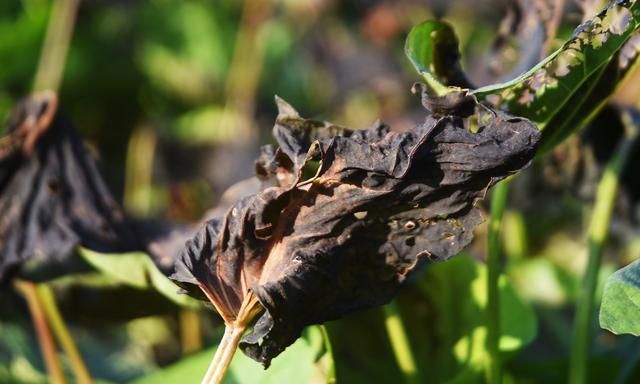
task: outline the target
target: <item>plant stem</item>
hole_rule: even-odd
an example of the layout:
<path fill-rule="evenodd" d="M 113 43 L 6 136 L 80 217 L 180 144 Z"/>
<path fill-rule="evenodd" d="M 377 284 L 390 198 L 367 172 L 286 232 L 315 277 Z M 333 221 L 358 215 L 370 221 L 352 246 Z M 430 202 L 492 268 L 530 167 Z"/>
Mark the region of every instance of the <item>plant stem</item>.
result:
<path fill-rule="evenodd" d="M 504 254 L 507 259 L 512 260 L 522 260 L 526 255 L 528 247 L 526 224 L 523 216 L 521 212 L 513 210 L 509 210 L 504 213 L 503 222 L 501 230 L 501 239 L 504 249 Z"/>
<path fill-rule="evenodd" d="M 182 309 L 179 314 L 180 332 L 181 345 L 183 354 L 189 354 L 198 351 L 202 348 L 202 325 L 199 311 L 194 309 Z"/>
<path fill-rule="evenodd" d="M 135 128 L 129 140 L 126 157 L 125 176 L 125 184 L 123 200 L 126 211 L 142 217 L 147 217 L 151 213 L 152 201 L 153 174 L 154 156 L 157 144 L 157 138 L 155 133 L 151 127 L 145 126 L 141 126 Z"/>
<path fill-rule="evenodd" d="M 417 366 L 414 360 L 406 331 L 403 325 L 400 313 L 396 303 L 394 301 L 384 306 L 385 324 L 393 352 L 399 367 L 403 375 L 405 383 L 418 383 L 418 377 Z"/>
<path fill-rule="evenodd" d="M 217 384 L 221 383 L 234 355 L 241 338 L 247 328 L 230 324 L 225 327 L 225 332 L 212 361 L 202 381 L 202 384 Z"/>
<path fill-rule="evenodd" d="M 50 287 L 45 284 L 38 284 L 36 287 L 36 292 L 43 308 L 46 319 L 51 326 L 52 330 L 67 356 L 70 365 L 79 384 L 88 384 L 92 383 L 92 379 L 73 338 L 61 315 L 54 295 Z"/>
<path fill-rule="evenodd" d="M 221 383 L 227 371 L 243 335 L 249 325 L 264 309 L 252 291 L 247 291 L 237 315 L 234 320 L 227 321 L 225 324 L 225 332 L 207 371 L 202 381 L 202 384 L 217 384 Z"/>
<path fill-rule="evenodd" d="M 506 204 L 509 187 L 508 181 L 505 180 L 497 184 L 494 188 L 491 203 L 491 213 L 488 231 L 488 245 L 487 268 L 488 273 L 487 282 L 487 305 L 486 310 L 487 332 L 487 340 L 486 342 L 488 354 L 487 381 L 490 384 L 498 384 L 502 382 L 502 369 L 500 352 L 499 348 L 500 330 L 500 293 L 499 289 L 500 263 L 500 230 L 502 219 Z"/>
<path fill-rule="evenodd" d="M 569 384 L 582 384 L 587 382 L 587 365 L 590 352 L 591 340 L 592 316 L 595 294 L 604 245 L 607 239 L 612 215 L 619 185 L 619 180 L 625 163 L 631 151 L 638 133 L 634 132 L 626 136 L 617 151 L 606 167 L 599 183 L 596 194 L 596 199 L 588 232 L 588 262 L 583 280 L 584 282 L 577 303 L 576 317 L 574 321 L 574 334 L 570 359 L 569 374 Z M 627 115 L 623 115 L 623 120 L 626 124 L 626 128 L 636 130 L 631 127 L 630 119 Z"/>
<path fill-rule="evenodd" d="M 31 315 L 40 348 L 48 375 L 49 382 L 53 384 L 63 384 L 66 383 L 61 364 L 56 352 L 55 343 L 46 320 L 44 310 L 38 297 L 35 284 L 26 281 L 16 280 L 14 283 L 16 288 L 22 295 L 26 301 Z"/>
<path fill-rule="evenodd" d="M 335 362 L 334 358 L 333 349 L 329 335 L 325 325 L 321 324 L 319 328 L 321 332 L 326 351 L 330 358 L 329 366 L 327 369 L 326 380 L 326 384 L 335 384 L 336 382 Z"/>
<path fill-rule="evenodd" d="M 33 87 L 34 91 L 52 90 L 57 93 L 62 79 L 66 59 L 71 37 L 75 22 L 79 0 L 57 0 L 53 2 L 45 39 L 41 53 Z"/>
<path fill-rule="evenodd" d="M 48 373 L 50 382 L 55 384 L 66 383 L 60 362 L 56 354 L 55 345 L 49 326 L 50 324 L 67 354 L 73 370 L 79 383 L 91 383 L 91 379 L 85 366 L 58 310 L 55 299 L 48 286 L 44 285 L 38 286 L 30 282 L 17 280 L 15 284 L 27 301 L 32 316 L 40 347 Z M 33 85 L 33 92 L 39 92 L 49 90 L 57 95 L 62 79 L 68 50 L 76 18 L 79 0 L 56 0 L 52 4 L 48 25 Z"/>
<path fill-rule="evenodd" d="M 256 93 L 263 70 L 265 57 L 265 48 L 264 39 L 259 38 L 273 12 L 275 3 L 273 0 L 248 0 L 244 2 L 241 20 L 236 39 L 232 61 L 226 78 L 225 91 L 226 100 L 222 117 L 217 128 L 223 132 L 233 132 L 231 143 L 242 146 L 251 146 L 257 138 L 257 131 L 251 119 L 255 112 Z"/>

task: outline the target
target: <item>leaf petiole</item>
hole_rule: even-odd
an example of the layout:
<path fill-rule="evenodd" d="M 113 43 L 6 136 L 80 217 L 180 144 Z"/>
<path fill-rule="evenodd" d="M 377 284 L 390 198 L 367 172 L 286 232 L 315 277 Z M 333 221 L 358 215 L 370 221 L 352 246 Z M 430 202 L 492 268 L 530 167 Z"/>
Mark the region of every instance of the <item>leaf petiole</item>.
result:
<path fill-rule="evenodd" d="M 217 384 L 221 383 L 229 367 L 244 333 L 252 322 L 264 309 L 253 292 L 249 290 L 244 299 L 236 319 L 234 321 L 225 323 L 225 331 L 220 343 L 205 375 L 201 383 L 204 384 Z"/>

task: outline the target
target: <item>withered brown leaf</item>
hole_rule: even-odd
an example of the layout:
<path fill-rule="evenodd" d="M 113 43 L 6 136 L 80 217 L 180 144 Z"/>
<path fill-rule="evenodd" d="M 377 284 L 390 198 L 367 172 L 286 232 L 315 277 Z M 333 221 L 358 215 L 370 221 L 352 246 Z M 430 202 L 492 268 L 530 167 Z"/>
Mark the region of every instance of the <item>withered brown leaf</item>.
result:
<path fill-rule="evenodd" d="M 55 95 L 51 93 L 27 98 L 18 104 L 8 121 L 6 135 L 0 138 L 0 282 L 12 272 L 18 272 L 27 263 L 45 270 L 47 276 L 68 272 L 71 267 L 70 259 L 76 246 L 82 246 L 99 252 L 122 252 L 140 250 L 151 252 L 158 267 L 163 267 L 160 253 L 152 250 L 166 248 L 171 239 L 168 234 L 180 227 L 158 222 L 148 223 L 131 220 L 112 196 L 98 169 L 96 162 L 82 142 L 71 123 L 58 109 Z M 174 247 L 168 265 L 172 266 L 174 256 L 178 248 Z M 164 248 L 156 245 L 160 242 L 164 242 Z"/>
<path fill-rule="evenodd" d="M 423 263 L 449 259 L 472 240 L 474 227 L 484 220 L 476 204 L 496 182 L 526 166 L 533 157 L 540 134 L 531 122 L 473 103 L 471 116 L 460 116 L 459 110 L 467 111 L 469 99 L 463 97 L 463 109 L 448 104 L 442 113 L 428 114 L 423 123 L 406 132 L 395 132 L 379 121 L 366 130 L 350 130 L 328 123 L 304 119 L 289 105 L 278 98 L 279 114 L 273 131 L 280 148 L 266 148 L 257 165 L 259 177 L 277 181 L 259 193 L 239 200 L 222 216 L 207 222 L 187 245 L 176 263 L 176 273 L 171 277 L 192 295 L 210 300 L 227 324 L 233 324 L 245 312 L 248 301 L 255 300 L 255 305 L 265 309 L 250 332 L 241 340 L 240 347 L 246 354 L 268 367 L 271 360 L 297 339 L 305 326 L 338 318 L 353 311 L 386 303 L 392 298 L 401 283 Z M 302 170 L 317 161 L 317 171 L 310 176 Z M 478 126 L 473 133 L 467 126 Z"/>

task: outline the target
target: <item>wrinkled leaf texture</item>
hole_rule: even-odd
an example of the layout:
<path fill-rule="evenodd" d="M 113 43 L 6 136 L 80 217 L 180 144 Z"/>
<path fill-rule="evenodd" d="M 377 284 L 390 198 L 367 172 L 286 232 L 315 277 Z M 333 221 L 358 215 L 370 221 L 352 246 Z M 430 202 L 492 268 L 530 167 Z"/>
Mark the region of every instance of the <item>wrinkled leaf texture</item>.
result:
<path fill-rule="evenodd" d="M 380 121 L 363 130 L 350 130 L 329 123 L 303 119 L 287 102 L 277 99 L 279 112 L 273 132 L 279 148 L 266 147 L 257 165 L 258 176 L 275 180 L 275 185 L 238 201 L 223 215 L 207 222 L 187 245 L 176 264 L 176 273 L 171 277 L 191 294 L 203 298 L 207 295 L 227 324 L 234 323 L 250 290 L 266 309 L 239 346 L 246 354 L 267 366 L 273 358 L 297 339 L 305 326 L 338 318 L 353 311 L 386 303 L 392 298 L 399 286 L 419 266 L 430 261 L 445 260 L 456 254 L 472 240 L 473 228 L 484 220 L 476 204 L 496 182 L 527 165 L 534 154 L 539 133 L 531 122 L 479 105 L 466 115 L 459 111 L 452 114 L 428 114 L 423 123 L 406 132 L 395 132 Z M 475 134 L 466 128 L 472 117 L 481 125 Z M 457 111 L 454 105 L 440 110 Z M 307 179 L 309 169 L 317 172 Z"/>

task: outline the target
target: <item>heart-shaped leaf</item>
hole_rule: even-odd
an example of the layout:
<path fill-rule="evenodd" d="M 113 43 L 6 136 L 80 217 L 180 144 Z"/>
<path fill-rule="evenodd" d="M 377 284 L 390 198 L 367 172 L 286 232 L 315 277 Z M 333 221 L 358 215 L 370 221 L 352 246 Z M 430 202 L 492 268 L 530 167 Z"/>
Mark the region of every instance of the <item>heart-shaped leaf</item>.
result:
<path fill-rule="evenodd" d="M 476 204 L 493 184 L 527 165 L 534 154 L 539 133 L 530 122 L 475 103 L 468 109 L 469 99 L 444 98 L 438 112 L 427 115 L 423 123 L 406 132 L 395 132 L 379 121 L 367 130 L 349 130 L 329 123 L 302 119 L 291 106 L 280 100 L 274 134 L 280 147 L 263 155 L 258 169 L 264 177 L 274 176 L 280 183 L 237 202 L 221 217 L 210 220 L 187 246 L 176 265 L 176 274 L 172 277 L 192 295 L 210 300 L 229 327 L 246 327 L 252 316 L 265 309 L 252 330 L 239 345 L 245 353 L 266 365 L 297 338 L 305 326 L 335 319 L 355 310 L 383 304 L 391 299 L 402 282 L 419 266 L 429 261 L 445 260 L 456 254 L 471 241 L 474 229 L 483 219 Z M 318 170 L 306 180 L 303 170 L 308 162 L 319 161 Z M 470 131 L 471 119 L 477 124 L 475 133 Z"/>

